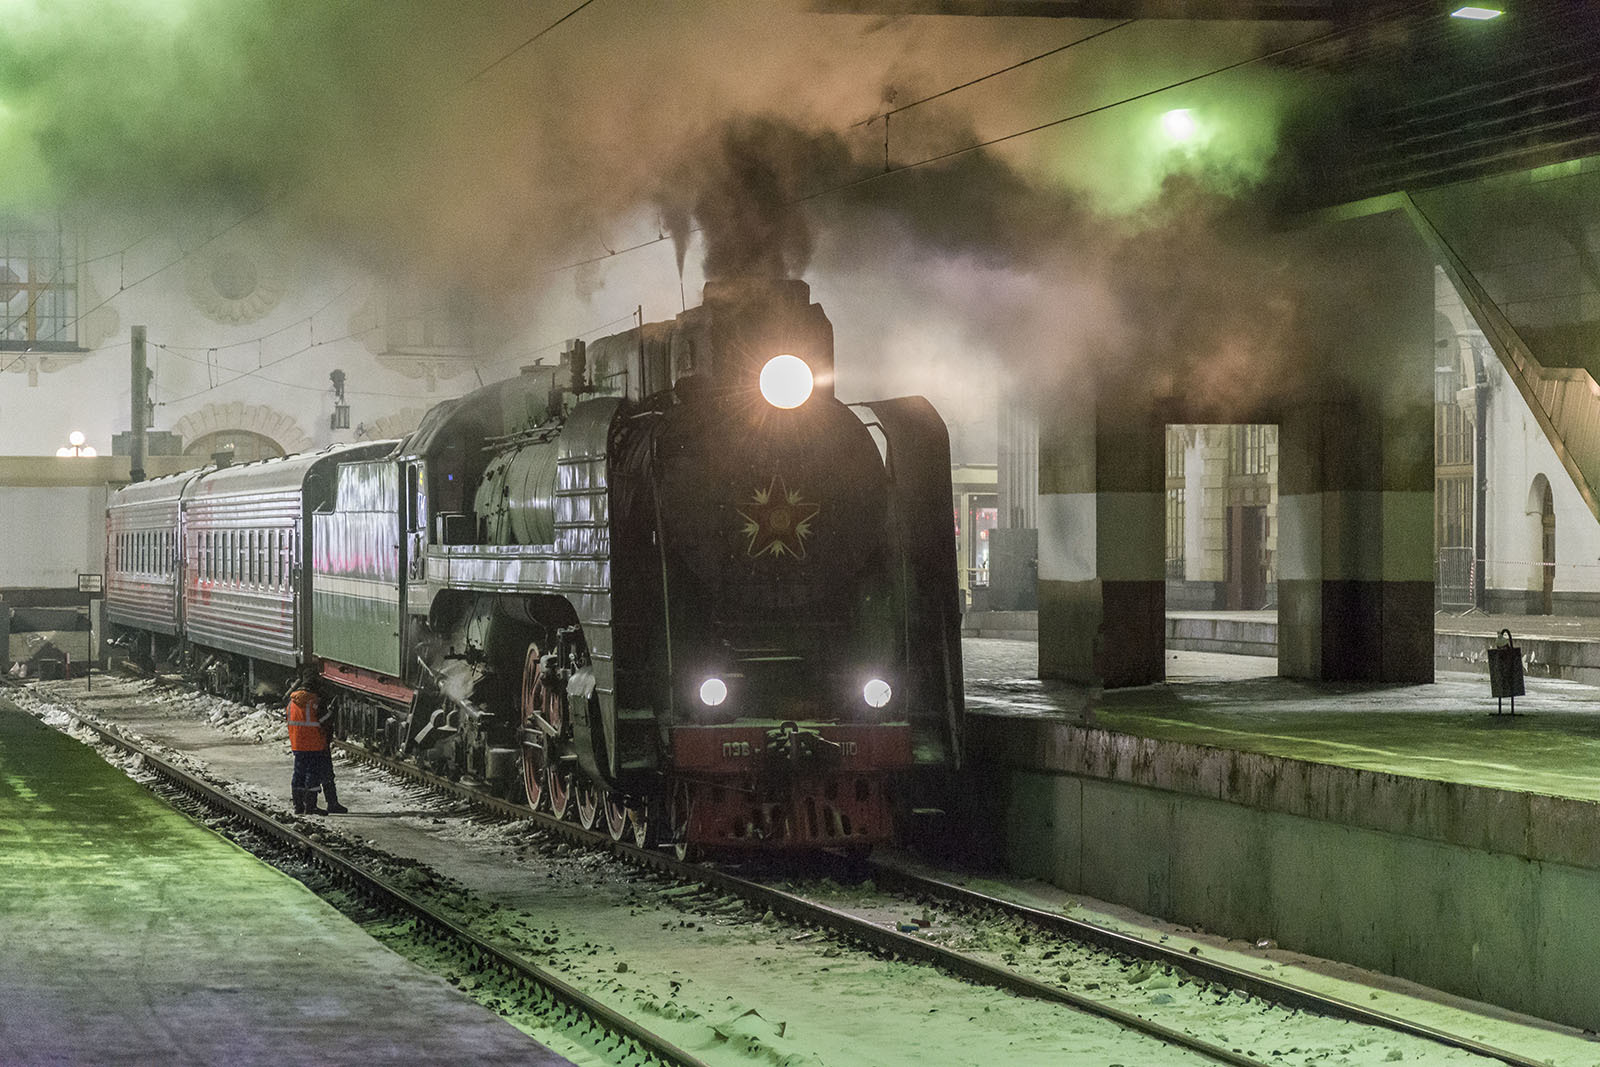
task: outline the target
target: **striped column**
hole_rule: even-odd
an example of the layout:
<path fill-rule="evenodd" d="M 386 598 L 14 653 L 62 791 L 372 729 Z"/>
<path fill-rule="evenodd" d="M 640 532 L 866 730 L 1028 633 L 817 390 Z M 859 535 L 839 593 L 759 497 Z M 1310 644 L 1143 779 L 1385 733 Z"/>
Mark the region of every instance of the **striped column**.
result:
<path fill-rule="evenodd" d="M 1077 413 L 1041 427 L 1039 525 L 1040 676 L 1108 687 L 1148 684 L 1164 678 L 1165 516 L 1163 425 L 1147 412 L 1121 409 Z"/>
<path fill-rule="evenodd" d="M 1284 412 L 1280 427 L 1278 574 L 1280 675 L 1313 679 L 1388 682 L 1432 682 L 1434 658 L 1433 264 L 1398 215 L 1368 218 L 1334 230 L 1348 256 L 1365 262 L 1360 300 L 1339 335 L 1317 339 L 1326 349 L 1315 362 L 1324 369 L 1315 394 Z"/>

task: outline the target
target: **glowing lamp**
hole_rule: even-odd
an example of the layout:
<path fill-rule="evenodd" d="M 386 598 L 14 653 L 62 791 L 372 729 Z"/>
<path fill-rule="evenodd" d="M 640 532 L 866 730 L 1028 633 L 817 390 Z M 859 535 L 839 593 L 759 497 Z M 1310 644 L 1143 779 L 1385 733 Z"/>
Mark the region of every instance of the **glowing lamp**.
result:
<path fill-rule="evenodd" d="M 876 709 L 884 707 L 892 697 L 892 689 L 888 682 L 875 678 L 866 683 L 863 689 L 863 699 L 868 706 Z"/>
<path fill-rule="evenodd" d="M 716 707 L 724 702 L 728 694 L 727 686 L 721 679 L 713 677 L 705 680 L 699 688 L 699 697 L 703 704 L 709 707 Z"/>
<path fill-rule="evenodd" d="M 82 447 L 86 439 L 84 434 L 80 431 L 75 430 L 69 433 L 69 444 L 75 448 Z"/>
<path fill-rule="evenodd" d="M 1193 137 L 1197 130 L 1197 123 L 1195 117 L 1189 109 L 1177 109 L 1166 112 L 1161 120 L 1162 127 L 1168 137 L 1176 141 L 1185 141 Z"/>
<path fill-rule="evenodd" d="M 812 373 L 805 361 L 791 354 L 781 354 L 770 359 L 761 370 L 759 382 L 762 395 L 767 402 L 778 408 L 791 409 L 802 405 L 811 395 L 814 383 Z"/>
<path fill-rule="evenodd" d="M 1488 20 L 1499 17 L 1504 13 L 1502 9 L 1474 6 L 1464 6 L 1451 13 L 1452 17 L 1473 20 Z"/>

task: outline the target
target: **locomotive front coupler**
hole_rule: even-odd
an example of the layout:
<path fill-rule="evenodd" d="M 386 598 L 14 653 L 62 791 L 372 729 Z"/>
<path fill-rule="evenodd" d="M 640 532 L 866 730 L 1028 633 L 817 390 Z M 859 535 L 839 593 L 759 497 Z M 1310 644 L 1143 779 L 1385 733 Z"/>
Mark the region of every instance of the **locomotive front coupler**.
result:
<path fill-rule="evenodd" d="M 767 733 L 767 742 L 762 753 L 769 766 L 778 769 L 786 765 L 792 769 L 802 763 L 831 765 L 839 761 L 843 753 L 843 746 L 825 737 L 817 730 L 798 727 L 797 722 L 787 721 Z"/>

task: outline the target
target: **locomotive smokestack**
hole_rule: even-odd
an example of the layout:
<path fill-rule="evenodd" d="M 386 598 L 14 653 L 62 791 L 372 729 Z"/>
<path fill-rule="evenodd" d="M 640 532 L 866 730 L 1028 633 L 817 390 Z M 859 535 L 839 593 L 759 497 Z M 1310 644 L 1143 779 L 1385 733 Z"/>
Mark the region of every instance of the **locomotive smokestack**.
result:
<path fill-rule="evenodd" d="M 569 368 L 569 388 L 572 393 L 580 395 L 587 391 L 587 362 L 586 343 L 581 339 L 572 339 L 562 355 L 562 362 Z"/>

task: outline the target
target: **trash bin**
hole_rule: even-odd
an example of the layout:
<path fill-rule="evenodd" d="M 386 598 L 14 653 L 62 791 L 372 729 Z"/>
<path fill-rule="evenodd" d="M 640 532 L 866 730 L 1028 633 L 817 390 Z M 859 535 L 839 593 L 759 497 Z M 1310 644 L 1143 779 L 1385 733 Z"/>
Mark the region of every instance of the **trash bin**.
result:
<path fill-rule="evenodd" d="M 1504 642 L 1490 647 L 1488 651 L 1488 661 L 1492 695 L 1497 699 L 1497 715 L 1503 712 L 1503 700 L 1508 697 L 1511 701 L 1511 714 L 1515 716 L 1515 696 L 1525 695 L 1524 670 L 1520 648 L 1515 645 L 1509 629 L 1501 629 L 1500 634 Z"/>

